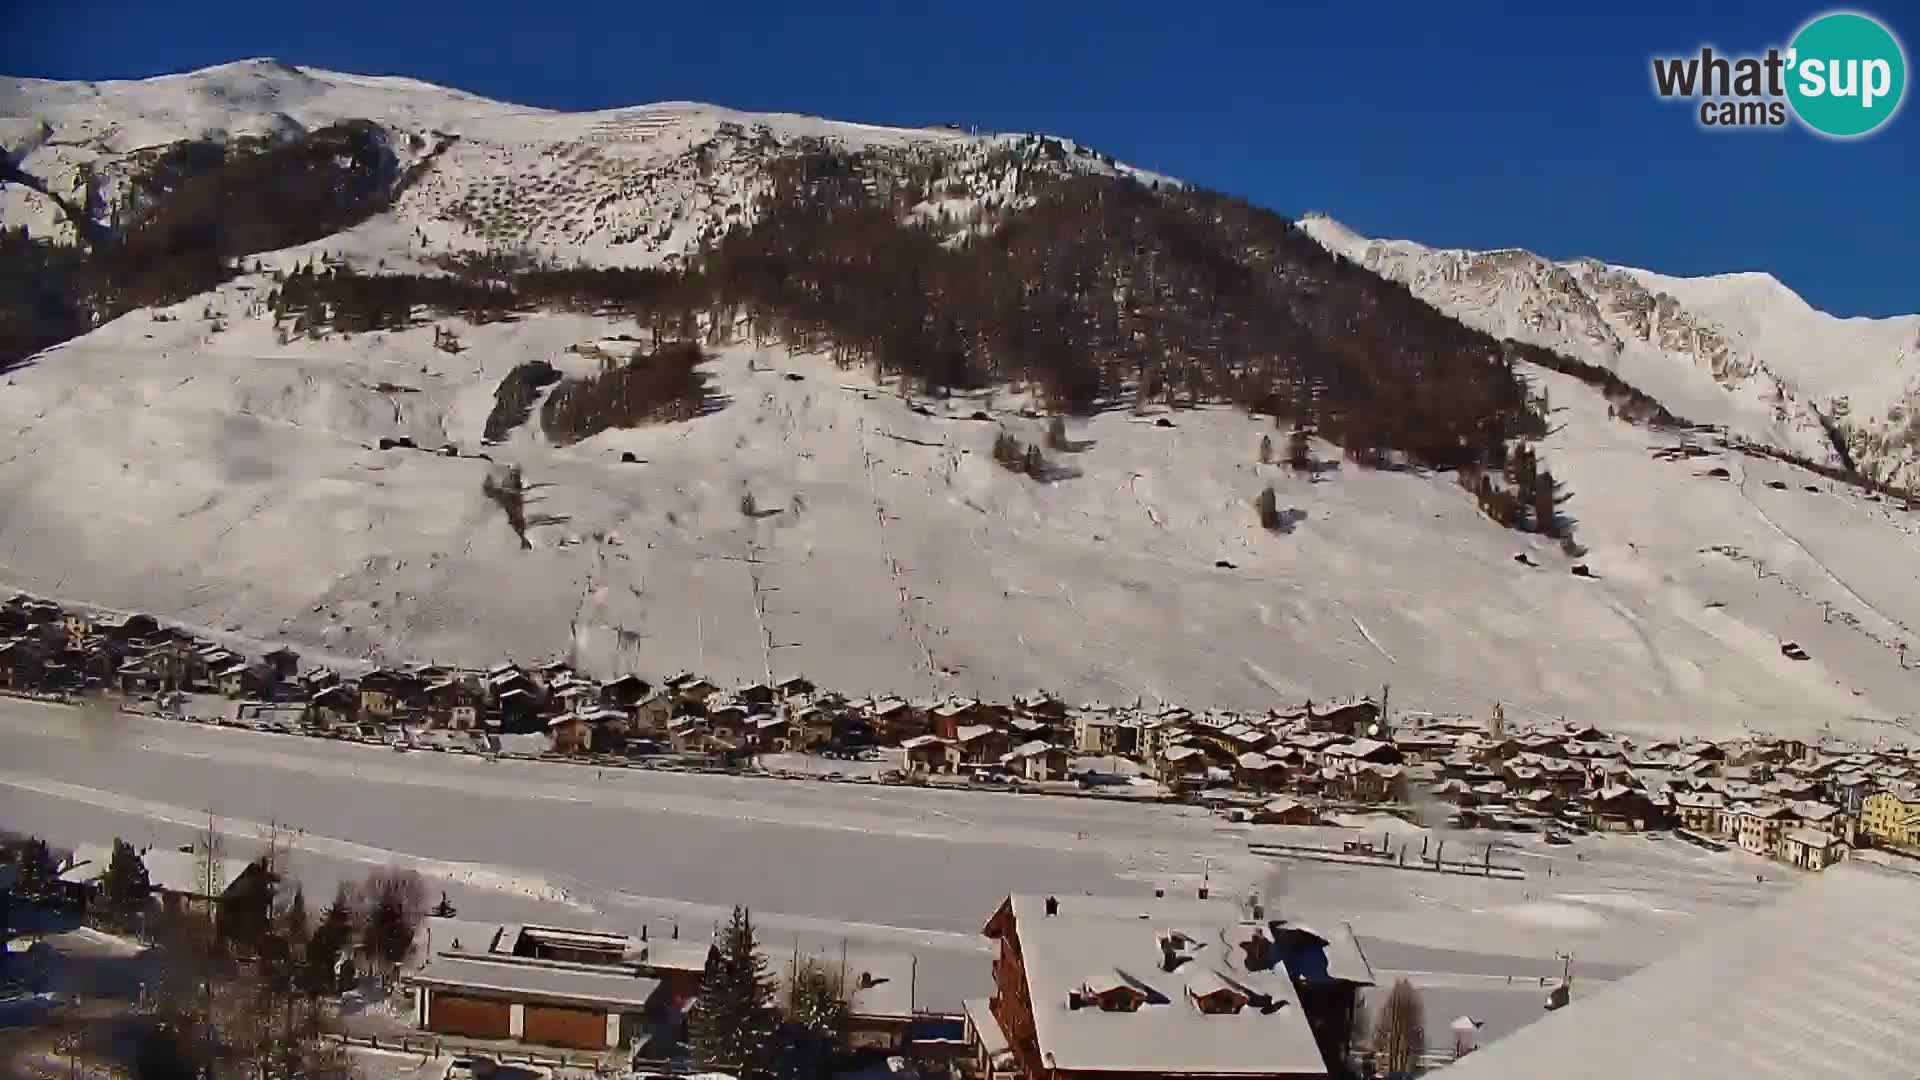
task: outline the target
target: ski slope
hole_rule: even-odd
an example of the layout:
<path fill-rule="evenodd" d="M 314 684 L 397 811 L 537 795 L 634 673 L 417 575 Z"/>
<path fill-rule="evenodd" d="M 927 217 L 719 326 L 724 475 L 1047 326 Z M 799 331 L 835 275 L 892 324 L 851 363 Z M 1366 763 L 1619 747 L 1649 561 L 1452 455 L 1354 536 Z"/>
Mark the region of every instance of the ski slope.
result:
<path fill-rule="evenodd" d="M 1572 718 L 1639 732 L 1727 734 L 1745 730 L 1901 735 L 1920 679 L 1895 653 L 1920 624 L 1920 519 L 1770 462 L 1748 459 L 1655 460 L 1662 437 L 1608 418 L 1604 401 L 1575 381 L 1542 371 L 1557 426 L 1544 445 L 1597 581 L 1574 577 L 1557 547 L 1488 523 L 1448 475 L 1335 468 L 1315 482 L 1255 461 L 1269 424 L 1222 407 L 1147 418 L 1114 411 L 1071 426 L 1076 451 L 1050 454 L 1064 478 L 1043 484 L 998 468 L 988 452 L 998 430 L 1042 442 L 1045 421 L 1020 415 L 1008 395 L 919 404 L 821 358 L 741 345 L 719 349 L 708 367 L 725 406 L 694 421 L 615 432 L 557 448 L 531 422 L 482 460 L 430 451 L 478 452 L 495 385 L 516 364 L 539 357 L 581 374 L 599 362 L 567 350 L 636 328 L 588 316 L 544 315 L 483 327 L 444 322 L 465 346 L 457 355 L 433 348 L 433 328 L 281 344 L 250 304 L 269 284 L 253 276 L 164 312 L 136 312 L 11 374 L 0 407 L 10 446 L 0 472 L 0 581 L 57 597 L 156 614 L 349 659 L 485 663 L 572 653 L 594 672 L 699 670 L 726 681 L 799 673 L 848 692 L 1011 694 L 1041 685 L 1080 698 L 1251 708 L 1391 688 L 1396 706 Z M 480 489 L 489 468 L 518 463 L 530 488 L 528 551 Z M 1259 530 L 1252 501 L 1270 483 L 1292 523 L 1286 534 Z M 393 436 L 415 439 L 422 451 L 376 449 Z M 1802 643 L 1812 661 L 1782 657 L 1784 639 Z"/>

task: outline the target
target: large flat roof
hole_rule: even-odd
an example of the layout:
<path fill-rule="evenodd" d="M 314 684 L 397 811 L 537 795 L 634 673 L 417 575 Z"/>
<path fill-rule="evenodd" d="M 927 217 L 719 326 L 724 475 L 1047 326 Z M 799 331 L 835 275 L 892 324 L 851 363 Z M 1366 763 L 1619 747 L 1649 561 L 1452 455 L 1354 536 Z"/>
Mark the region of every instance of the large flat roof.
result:
<path fill-rule="evenodd" d="M 1851 860 L 1826 870 L 1770 907 L 1713 931 L 1669 957 L 1583 998 L 1577 971 L 1572 1003 L 1446 1068 L 1446 1080 L 1616 1080 L 1694 1080 L 1701 1077 L 1795 1080 L 1854 1080 L 1865 1077 L 1913 1077 L 1920 1058 L 1920 874 Z"/>
<path fill-rule="evenodd" d="M 636 1010 L 644 1008 L 660 985 L 660 980 L 602 967 L 531 961 L 488 955 L 469 956 L 444 952 L 434 956 L 420 970 L 407 977 L 409 982 L 434 988 L 530 1001 Z"/>

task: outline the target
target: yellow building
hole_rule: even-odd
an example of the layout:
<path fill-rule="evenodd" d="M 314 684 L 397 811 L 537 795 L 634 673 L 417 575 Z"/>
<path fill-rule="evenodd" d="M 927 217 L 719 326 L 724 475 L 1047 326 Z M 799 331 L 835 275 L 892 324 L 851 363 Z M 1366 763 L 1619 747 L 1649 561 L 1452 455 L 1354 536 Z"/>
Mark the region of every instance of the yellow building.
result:
<path fill-rule="evenodd" d="M 1877 843 L 1902 846 L 1920 846 L 1920 790 L 1904 784 L 1887 791 L 1876 792 L 1865 797 L 1862 809 L 1862 828 Z"/>

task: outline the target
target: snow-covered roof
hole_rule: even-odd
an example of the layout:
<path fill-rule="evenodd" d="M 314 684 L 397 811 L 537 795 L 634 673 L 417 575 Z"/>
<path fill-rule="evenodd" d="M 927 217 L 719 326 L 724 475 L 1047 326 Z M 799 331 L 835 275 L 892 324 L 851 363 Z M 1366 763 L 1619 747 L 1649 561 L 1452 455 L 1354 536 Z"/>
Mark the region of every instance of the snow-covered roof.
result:
<path fill-rule="evenodd" d="M 1290 979 L 1278 963 L 1264 970 L 1248 970 L 1234 935 L 1241 923 L 1237 907 L 1226 901 L 1115 900 L 1071 895 L 1061 898 L 1059 914 L 1046 916 L 1044 897 L 1017 895 L 1009 898 L 1034 1013 L 1034 1032 L 1042 1060 L 1052 1069 L 1210 1075 L 1324 1075 L 1324 1064 Z M 1203 1014 L 1187 990 L 1192 979 L 1210 987 L 1209 978 L 1271 1002 L 1270 1009 L 1250 1005 L 1236 1013 Z M 1095 976 L 1143 992 L 1147 1001 L 1134 1011 L 1105 1012 L 1096 1004 L 1074 1003 L 1073 994 L 1090 989 Z M 1181 951 L 1191 957 L 1172 972 L 1162 970 L 1161 933 L 1176 931 L 1193 942 Z"/>
<path fill-rule="evenodd" d="M 1639 1080 L 1695 1080 L 1700 1077 L 1775 1077 L 1816 1080 L 1911 1076 L 1920 1057 L 1920 978 L 1920 875 L 1850 860 L 1819 874 L 1775 904 L 1746 918 L 1714 928 L 1667 958 L 1583 997 L 1577 991 L 1571 1004 L 1446 1067 L 1446 1080 L 1610 1080 L 1628 1074 Z"/>
<path fill-rule="evenodd" d="M 630 1011 L 644 1009 L 660 985 L 660 980 L 644 977 L 613 966 L 537 961 L 493 955 L 483 956 L 443 953 L 433 957 L 422 968 L 407 977 L 410 983 L 452 990 L 489 990 L 517 1000 L 614 1007 Z"/>
<path fill-rule="evenodd" d="M 208 897 L 206 867 L 201 855 L 170 849 L 149 849 L 141 855 L 152 890 Z M 74 852 L 72 865 L 58 876 L 61 882 L 72 884 L 88 884 L 96 881 L 105 874 L 111 862 L 113 847 L 88 841 L 79 845 Z M 222 894 L 244 874 L 251 864 L 250 860 L 235 858 L 221 858 L 213 876 L 213 897 Z"/>

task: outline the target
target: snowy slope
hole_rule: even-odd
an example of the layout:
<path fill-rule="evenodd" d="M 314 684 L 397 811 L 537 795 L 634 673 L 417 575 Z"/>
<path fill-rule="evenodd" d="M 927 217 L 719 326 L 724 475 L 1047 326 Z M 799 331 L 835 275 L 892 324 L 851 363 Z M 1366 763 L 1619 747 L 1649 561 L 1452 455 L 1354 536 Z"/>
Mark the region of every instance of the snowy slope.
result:
<path fill-rule="evenodd" d="M 1839 318 L 1814 309 L 1775 278 L 1762 273 L 1733 273 L 1686 279 L 1584 259 L 1557 263 L 1523 250 L 1473 251 L 1429 248 L 1409 241 L 1367 239 L 1324 215 L 1307 215 L 1300 224 L 1322 245 L 1399 282 L 1443 311 L 1497 335 L 1535 343 L 1611 369 L 1695 422 L 1723 425 L 1738 434 L 1822 461 L 1836 460 L 1819 418 L 1823 415 L 1843 429 L 1855 460 L 1884 477 L 1910 483 L 1920 474 L 1920 314 L 1881 319 Z"/>
<path fill-rule="evenodd" d="M 409 79 L 345 74 L 257 59 L 147 80 L 90 83 L 0 78 L 0 141 L 24 172 L 80 205 L 90 181 L 104 213 L 126 201 L 126 181 L 161 147 L 179 140 L 293 135 L 342 120 L 369 119 L 385 128 L 406 164 L 443 145 L 432 169 L 402 196 L 392 213 L 337 250 L 403 260 L 409 255 L 455 251 L 513 251 L 602 265 L 653 265 L 684 253 L 705 236 L 749 219 L 765 153 L 803 138 L 912 156 L 938 154 L 951 163 L 951 179 L 971 181 L 969 197 L 948 211 L 1011 201 L 1010 173 L 973 176 L 998 151 L 1034 141 L 1025 136 L 965 135 L 946 129 L 897 129 L 782 114 L 751 114 L 690 102 L 670 102 L 585 113 L 563 113 L 495 101 Z M 0 187 L 0 221 L 71 241 L 74 232 L 51 200 L 21 185 Z M 1057 140 L 1076 168 L 1172 182 L 1105 159 L 1069 140 Z"/>
<path fill-rule="evenodd" d="M 272 285 L 263 271 L 163 312 L 136 311 L 9 374 L 0 394 L 0 581 L 70 600 L 134 609 L 335 656 L 476 663 L 573 651 L 595 671 L 696 669 L 726 680 L 799 672 L 842 690 L 995 695 L 1044 686 L 1075 696 L 1253 707 L 1391 688 L 1395 706 L 1577 718 L 1633 730 L 1900 732 L 1920 679 L 1895 658 L 1920 624 L 1917 519 L 1764 461 L 1653 459 L 1655 435 L 1608 419 L 1604 401 L 1573 380 L 1547 374 L 1557 426 L 1545 449 L 1599 581 L 1574 578 L 1558 549 L 1492 526 L 1447 476 L 1338 469 L 1316 484 L 1254 463 L 1263 424 L 1227 409 L 1176 413 L 1169 429 L 1116 412 L 1074 427 L 1081 451 L 1055 456 L 1072 477 L 1041 485 L 993 466 L 988 452 L 1002 424 L 1031 443 L 1044 426 L 996 400 L 958 400 L 922 416 L 888 389 L 816 357 L 730 346 L 711 365 L 727 406 L 693 422 L 605 434 L 559 449 L 532 423 L 486 453 L 521 466 L 531 487 L 529 551 L 480 491 L 489 461 L 375 447 L 386 437 L 476 454 L 496 385 L 515 365 L 538 358 L 581 373 L 594 363 L 568 349 L 636 328 L 588 316 L 540 315 L 480 328 L 444 321 L 466 347 L 456 355 L 434 349 L 434 328 L 280 344 L 257 302 Z M 748 211 L 767 144 L 811 136 L 942 159 L 958 189 L 922 211 L 959 219 L 1014 200 L 1004 150 L 1032 147 L 1022 138 L 880 128 L 677 104 L 569 116 L 497 103 L 422 84 L 246 63 L 141 83 L 63 84 L 0 79 L 0 107 L 25 169 L 60 190 L 88 160 L 110 189 L 141 145 L 204 134 L 308 128 L 342 118 L 375 119 L 420 156 L 446 147 L 392 209 L 343 235 L 260 259 L 268 270 L 326 251 L 390 269 L 450 250 L 530 252 L 568 261 L 658 264 Z M 1703 401 L 1725 401 L 1729 421 L 1765 423 L 1771 412 L 1656 350 L 1632 346 L 1615 359 L 1625 376 L 1704 421 Z M 54 229 L 44 196 L 7 186 L 3 221 Z M 1251 500 L 1274 484 L 1292 531 L 1259 531 Z M 1068 168 L 1131 172 L 1063 140 Z M 1786 660 L 1781 640 L 1798 640 L 1814 659 Z M 1773 333 L 1770 310 L 1735 328 Z M 1577 325 L 1621 336 L 1612 317 Z M 1516 254 L 1514 275 L 1547 275 Z"/>
<path fill-rule="evenodd" d="M 530 426 L 487 452 L 526 470 L 533 550 L 524 551 L 480 487 L 488 462 L 372 447 L 384 436 L 475 452 L 498 379 L 535 356 L 579 372 L 591 365 L 567 348 L 630 329 L 603 319 L 549 314 L 486 327 L 454 326 L 468 349 L 454 356 L 432 348 L 432 328 L 276 345 L 270 323 L 245 311 L 264 280 L 246 277 L 213 298 L 230 329 L 214 331 L 204 300 L 125 317 L 11 375 L 0 405 L 12 450 L 0 469 L 0 581 L 74 599 L 156 612 L 340 655 L 479 663 L 577 650 L 591 668 L 661 674 L 687 666 L 730 680 L 799 672 L 849 691 L 968 692 L 1001 697 L 1042 684 L 1079 697 L 1244 706 L 1391 688 L 1406 708 L 1483 710 L 1498 699 L 1516 716 L 1567 716 L 1644 731 L 1815 730 L 1828 723 L 1871 734 L 1914 702 L 1920 671 L 1901 671 L 1894 650 L 1920 623 L 1920 545 L 1914 517 L 1848 493 L 1804 492 L 1805 474 L 1750 459 L 1653 460 L 1646 431 L 1607 419 L 1604 402 L 1570 379 L 1544 375 L 1560 413 L 1547 449 L 1599 581 L 1574 578 L 1559 550 L 1492 526 L 1448 477 L 1341 469 L 1317 485 L 1254 463 L 1262 424 L 1228 409 L 1175 413 L 1171 430 L 1116 412 L 1074 427 L 1087 449 L 1056 457 L 1082 475 L 1042 485 L 994 466 L 988 451 L 1001 423 L 1036 441 L 1043 425 L 979 399 L 924 417 L 888 391 L 815 357 L 730 347 L 710 365 L 727 407 L 693 422 L 602 434 L 562 450 Z M 1298 521 L 1287 536 L 1258 530 L 1250 500 L 1269 481 Z M 1794 663 L 1778 651 L 1790 637 L 1815 657 Z M 1702 475 L 1718 460 L 1738 483 Z M 764 513 L 743 516 L 748 491 Z M 966 419 L 983 406 L 1000 422 Z"/>

